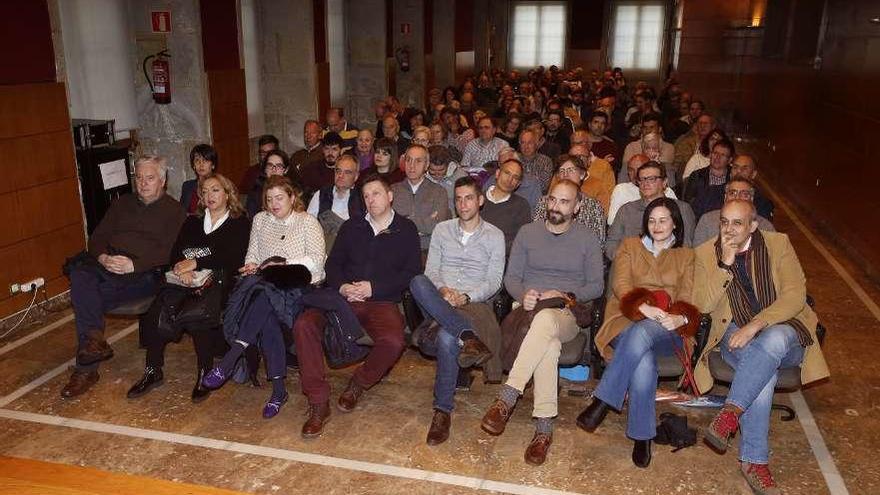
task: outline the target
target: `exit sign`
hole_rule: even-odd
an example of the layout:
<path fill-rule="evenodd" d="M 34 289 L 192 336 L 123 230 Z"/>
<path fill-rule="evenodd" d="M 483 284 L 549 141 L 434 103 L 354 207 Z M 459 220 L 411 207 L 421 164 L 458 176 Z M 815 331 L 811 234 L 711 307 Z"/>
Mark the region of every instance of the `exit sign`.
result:
<path fill-rule="evenodd" d="M 152 33 L 171 33 L 171 16 L 170 11 L 151 11 L 151 15 Z"/>

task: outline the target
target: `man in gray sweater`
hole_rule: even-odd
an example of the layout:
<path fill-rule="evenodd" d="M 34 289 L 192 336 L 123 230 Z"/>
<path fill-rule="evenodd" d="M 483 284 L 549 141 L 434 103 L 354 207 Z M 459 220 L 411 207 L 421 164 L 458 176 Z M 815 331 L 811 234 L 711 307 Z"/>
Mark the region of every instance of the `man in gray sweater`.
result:
<path fill-rule="evenodd" d="M 407 179 L 392 185 L 393 201 L 393 208 L 396 213 L 408 218 L 415 223 L 418 229 L 423 254 L 427 251 L 430 245 L 431 234 L 437 224 L 451 217 L 446 191 L 443 187 L 425 179 L 425 175 L 429 165 L 429 154 L 427 148 L 418 144 L 409 146 L 404 156 L 405 171 Z"/>
<path fill-rule="evenodd" d="M 511 296 L 521 303 L 524 310 L 532 312 L 541 300 L 556 298 L 585 302 L 600 297 L 604 288 L 602 251 L 598 237 L 585 227 L 574 222 L 580 202 L 578 185 L 568 179 L 559 181 L 548 194 L 546 221 L 536 221 L 521 228 L 512 246 L 504 285 Z M 520 347 L 506 383 L 482 420 L 481 427 L 490 434 L 501 435 L 514 406 L 530 379 L 534 381 L 534 396 L 533 415 L 536 419 L 536 432 L 525 453 L 525 461 L 538 466 L 544 462 L 552 440 L 552 422 L 557 413 L 557 394 L 558 362 L 562 344 L 574 339 L 579 331 L 575 316 L 568 307 L 543 309 L 536 314 Z"/>

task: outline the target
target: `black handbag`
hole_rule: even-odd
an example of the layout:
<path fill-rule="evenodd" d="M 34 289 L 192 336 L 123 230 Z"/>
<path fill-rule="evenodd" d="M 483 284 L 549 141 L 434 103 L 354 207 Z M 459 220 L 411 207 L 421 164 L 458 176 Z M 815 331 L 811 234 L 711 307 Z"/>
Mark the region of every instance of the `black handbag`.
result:
<path fill-rule="evenodd" d="M 224 285 L 222 277 L 215 272 L 214 276 L 199 288 L 191 289 L 181 298 L 169 298 L 164 301 L 160 311 L 157 331 L 167 340 L 174 341 L 179 340 L 184 330 L 201 330 L 219 327 L 222 323 L 222 306 L 224 294 Z"/>

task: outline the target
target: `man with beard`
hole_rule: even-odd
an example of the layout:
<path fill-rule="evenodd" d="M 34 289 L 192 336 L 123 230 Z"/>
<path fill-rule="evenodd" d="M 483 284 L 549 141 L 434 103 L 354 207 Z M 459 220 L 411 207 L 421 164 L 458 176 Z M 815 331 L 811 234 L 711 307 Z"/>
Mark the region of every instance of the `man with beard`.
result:
<path fill-rule="evenodd" d="M 427 438 L 428 445 L 437 445 L 448 440 L 458 370 L 483 365 L 485 376 L 493 375 L 492 380 L 501 380 L 500 332 L 492 307 L 488 302 L 500 289 L 505 263 L 504 235 L 498 228 L 481 219 L 479 210 L 485 199 L 478 183 L 471 177 L 463 177 L 456 181 L 454 190 L 455 206 L 458 218 L 439 223 L 433 231 L 424 275 L 417 275 L 409 285 L 414 298 L 424 313 L 439 325 L 435 340 L 437 364 L 434 388 L 434 412 Z"/>
<path fill-rule="evenodd" d="M 580 192 L 577 184 L 566 179 L 557 183 L 549 193 L 546 218 L 544 222 L 537 221 L 522 227 L 514 241 L 504 281 L 505 288 L 511 296 L 521 303 L 525 311 L 533 311 L 540 301 L 553 298 L 586 302 L 601 296 L 604 287 L 602 253 L 599 241 L 595 234 L 573 221 L 578 209 Z M 535 314 L 520 347 L 506 383 L 482 419 L 481 428 L 492 435 L 501 435 L 514 407 L 529 381 L 533 379 L 533 415 L 536 419 L 536 431 L 525 453 L 525 461 L 534 465 L 543 464 L 552 441 L 553 418 L 558 414 L 557 400 L 558 362 L 562 345 L 576 337 L 579 331 L 575 316 L 568 307 L 542 309 Z"/>
<path fill-rule="evenodd" d="M 336 163 L 342 152 L 342 138 L 335 132 L 328 132 L 321 141 L 323 156 L 323 160 L 313 161 L 302 166 L 300 170 L 301 183 L 303 187 L 303 197 L 304 201 L 308 201 L 314 193 L 322 188 L 333 185 L 335 173 Z"/>

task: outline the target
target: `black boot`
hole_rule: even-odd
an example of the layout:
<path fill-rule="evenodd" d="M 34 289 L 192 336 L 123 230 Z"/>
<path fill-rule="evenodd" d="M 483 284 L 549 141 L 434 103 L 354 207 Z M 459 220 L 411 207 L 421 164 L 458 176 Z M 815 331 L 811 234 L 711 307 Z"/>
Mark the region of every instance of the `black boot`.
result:
<path fill-rule="evenodd" d="M 602 422 L 607 414 L 610 406 L 596 397 L 593 397 L 592 401 L 587 407 L 587 408 L 578 415 L 576 422 L 579 428 L 591 433 L 595 431 Z"/>
<path fill-rule="evenodd" d="M 143 377 L 130 388 L 127 393 L 127 397 L 131 399 L 140 397 L 144 395 L 152 389 L 162 384 L 163 380 L 163 373 L 161 368 L 148 366 L 145 369 Z"/>
<path fill-rule="evenodd" d="M 207 374 L 210 370 L 210 368 L 206 369 L 199 369 L 196 383 L 192 391 L 191 395 L 191 399 L 193 403 L 197 403 L 202 401 L 206 399 L 210 394 L 211 390 L 207 388 L 202 385 L 202 380 L 205 374 Z"/>
<path fill-rule="evenodd" d="M 632 462 L 638 467 L 643 468 L 647 468 L 650 464 L 652 456 L 652 440 L 635 440 L 632 455 Z"/>

